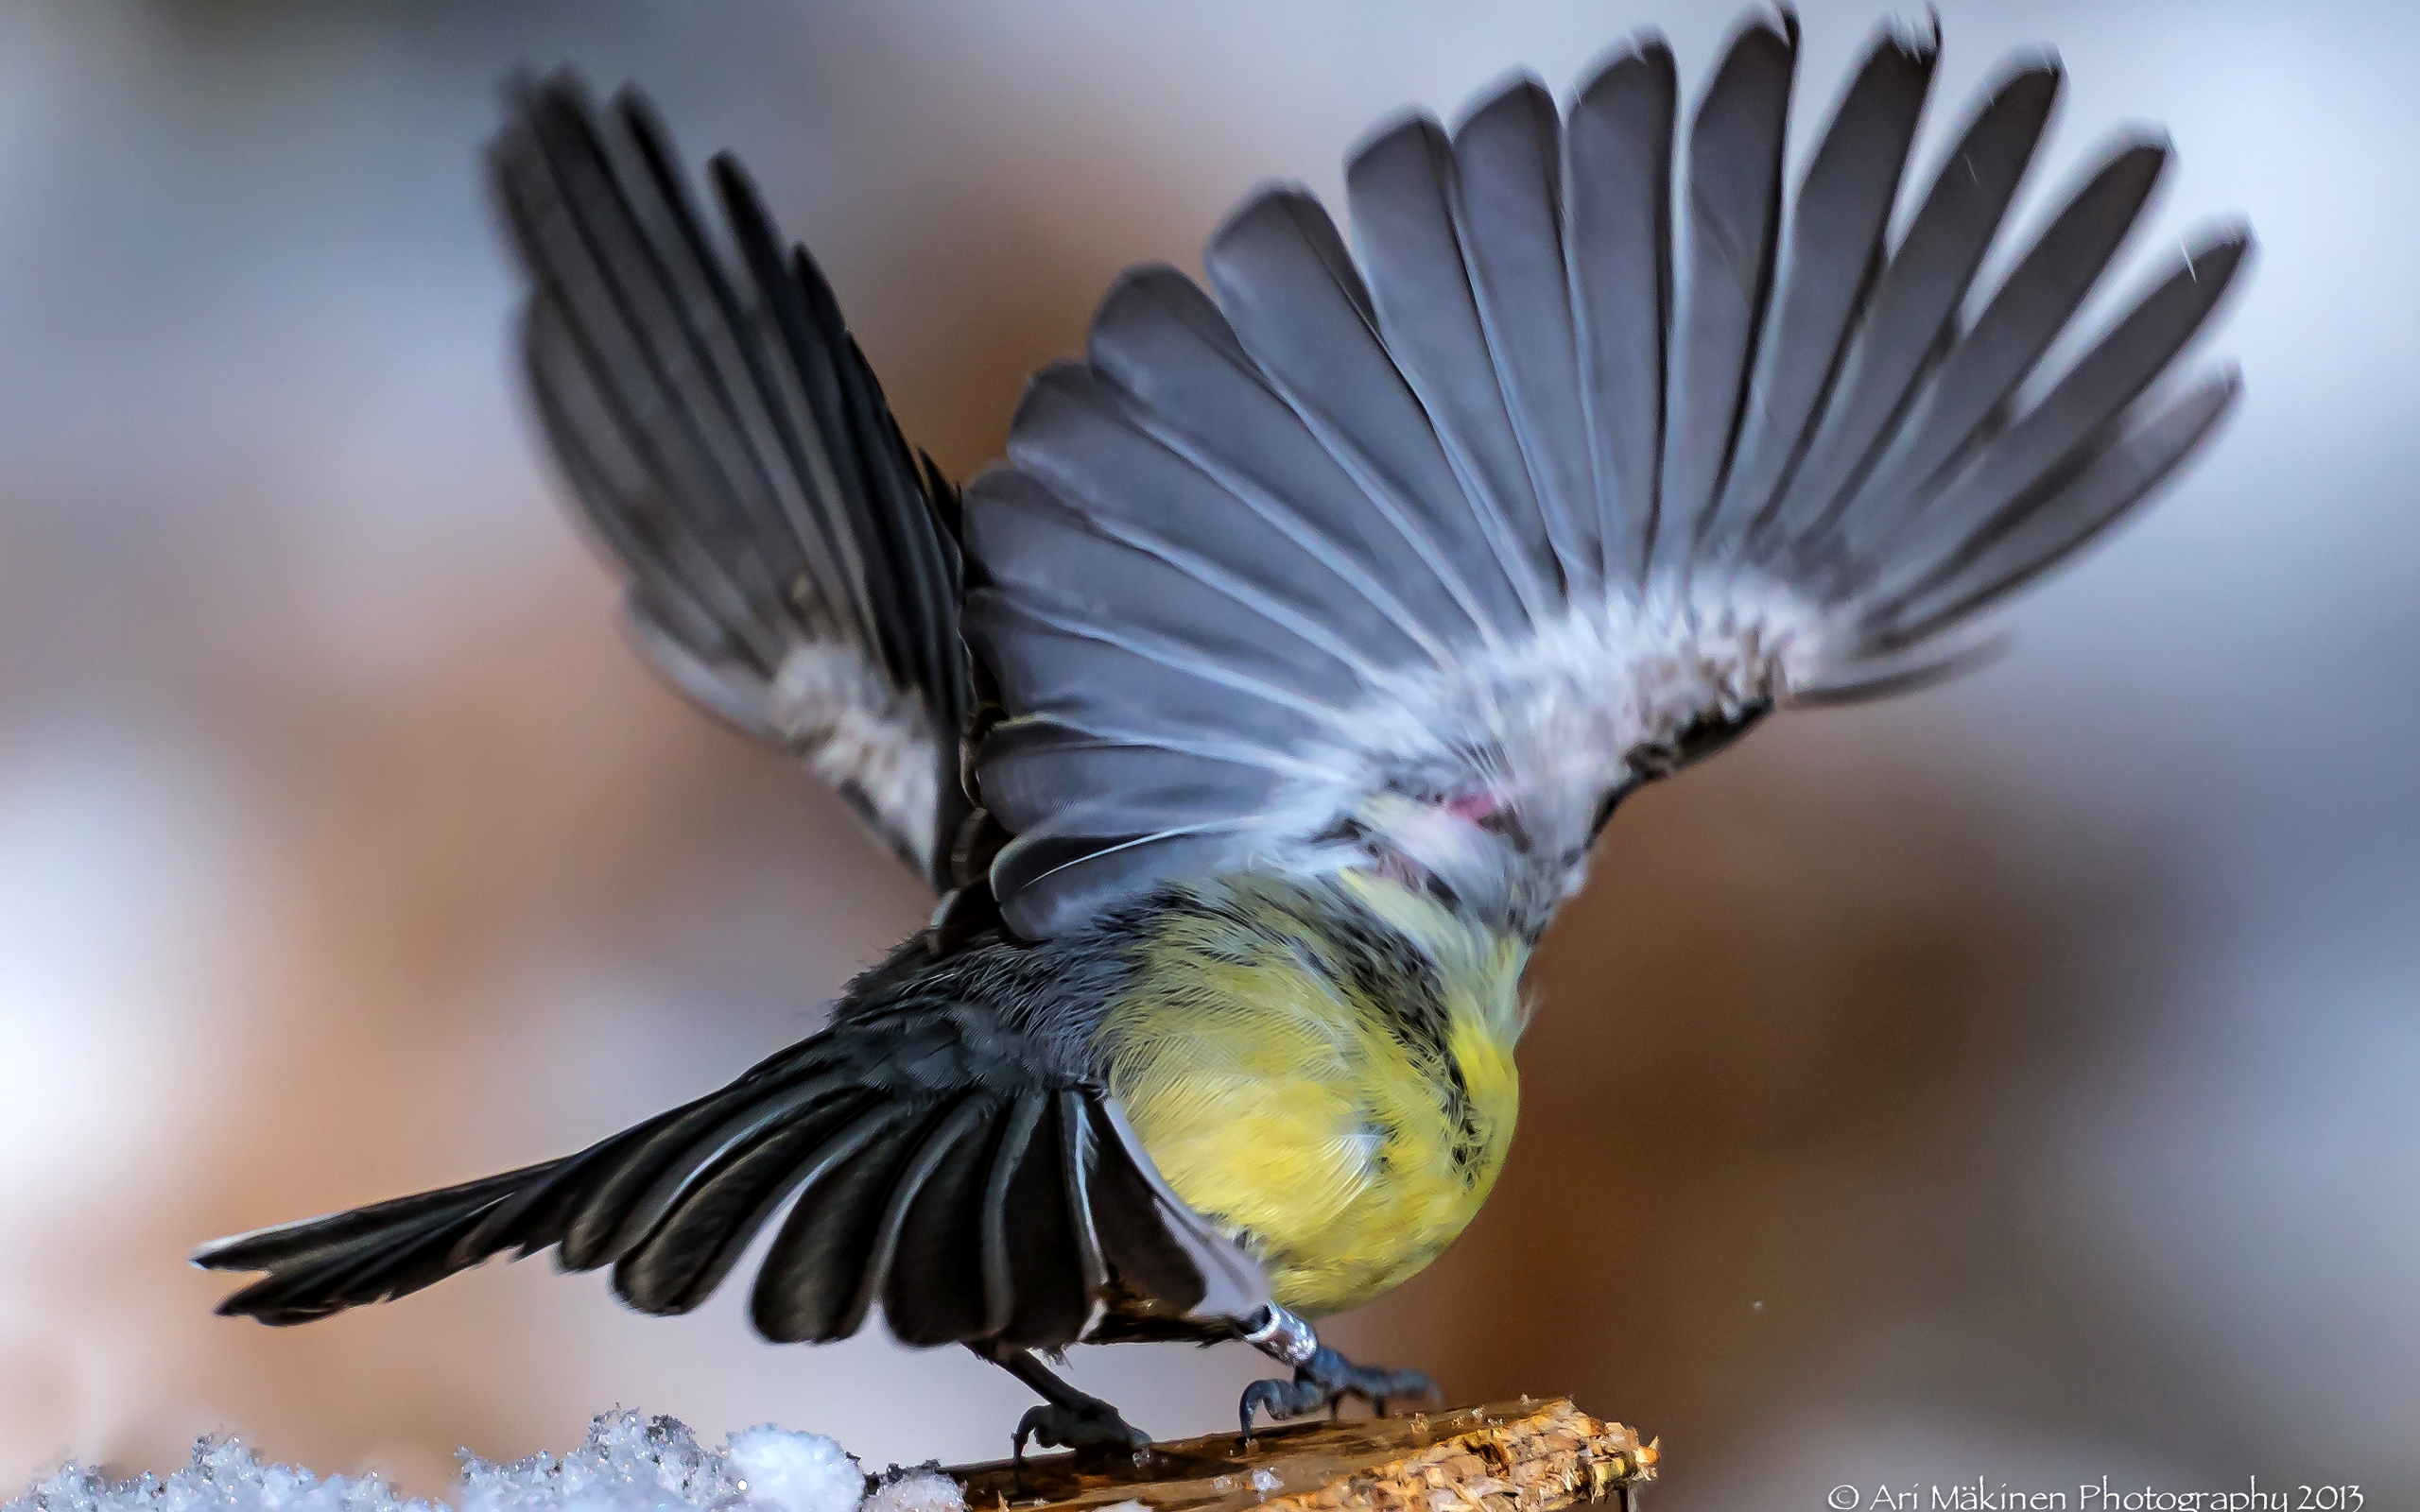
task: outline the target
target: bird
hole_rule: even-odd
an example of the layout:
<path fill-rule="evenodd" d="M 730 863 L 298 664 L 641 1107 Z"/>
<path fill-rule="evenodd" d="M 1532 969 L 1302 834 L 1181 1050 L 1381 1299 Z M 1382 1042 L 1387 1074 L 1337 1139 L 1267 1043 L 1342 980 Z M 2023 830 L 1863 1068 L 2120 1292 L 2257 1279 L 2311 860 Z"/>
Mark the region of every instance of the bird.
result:
<path fill-rule="evenodd" d="M 822 272 L 727 152 L 694 182 L 655 108 L 627 86 L 601 105 L 576 72 L 513 77 L 486 166 L 526 286 L 518 347 L 532 409 L 577 517 L 620 581 L 629 639 L 688 701 L 822 778 L 939 899 L 930 921 L 847 986 L 821 1029 L 704 1095 L 570 1155 L 471 1182 L 206 1244 L 198 1265 L 258 1274 L 218 1310 L 283 1326 L 410 1294 L 495 1255 L 548 1252 L 648 1314 L 694 1310 L 770 1228 L 750 1293 L 754 1329 L 777 1343 L 850 1337 L 877 1312 L 908 1346 L 961 1345 L 1035 1389 L 1013 1447 L 1142 1447 L 1150 1437 L 1051 1368 L 1076 1343 L 1246 1341 L 1277 1366 L 1242 1393 L 1239 1424 L 1436 1394 L 1424 1372 L 1355 1362 L 1321 1341 L 1317 1324 L 1404 1283 L 1453 1242 L 1488 1197 L 1516 1123 L 1524 966 L 1626 797 L 1714 755 L 1780 711 L 1903 695 L 1991 661 L 2007 644 L 1996 610 L 2135 512 L 2207 443 L 2240 394 L 2235 367 L 2186 360 L 2253 248 L 2239 218 L 2199 227 L 2091 321 L 2079 317 L 2130 245 L 2172 149 L 2155 129 L 2121 129 L 2021 232 L 2012 225 L 2063 84 L 2048 50 L 2004 62 L 1920 174 L 1912 163 L 1940 54 L 1939 26 L 1876 27 L 1791 179 L 1785 169 L 1801 27 L 1786 9 L 1741 17 L 1685 119 L 1671 47 L 1651 30 L 1616 43 L 1563 101 L 1526 73 L 1485 94 L 1450 127 L 1422 112 L 1383 121 L 1346 165 L 1347 234 L 1304 186 L 1258 187 L 1208 239 L 1200 281 L 1166 263 L 1122 272 L 1092 316 L 1082 352 L 1030 378 L 999 460 L 960 488 L 903 435 Z"/>

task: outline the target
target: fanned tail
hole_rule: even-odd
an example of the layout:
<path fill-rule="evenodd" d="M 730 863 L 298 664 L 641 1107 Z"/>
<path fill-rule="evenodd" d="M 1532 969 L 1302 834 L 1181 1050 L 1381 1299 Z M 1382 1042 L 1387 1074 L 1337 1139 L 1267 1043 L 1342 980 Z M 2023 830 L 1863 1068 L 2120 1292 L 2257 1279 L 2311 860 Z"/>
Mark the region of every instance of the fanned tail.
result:
<path fill-rule="evenodd" d="M 443 1189 L 215 1241 L 195 1252 L 193 1263 L 207 1269 L 268 1273 L 218 1304 L 218 1315 L 248 1316 L 275 1327 L 302 1323 L 360 1305 L 406 1296 L 491 1257 L 494 1248 L 466 1254 L 463 1244 L 499 1206 L 553 1178 L 568 1161 L 556 1160 Z"/>
<path fill-rule="evenodd" d="M 1114 1104 L 1098 1087 L 1055 1073 L 1046 1048 L 981 1010 L 950 1004 L 889 1012 L 842 1025 L 776 1055 L 729 1086 L 568 1157 L 471 1182 L 214 1242 L 193 1257 L 203 1268 L 268 1273 L 223 1301 L 218 1313 L 285 1326 L 405 1296 L 508 1250 L 520 1259 L 552 1248 L 562 1270 L 612 1269 L 615 1295 L 643 1313 L 682 1314 L 702 1304 L 786 1207 L 754 1284 L 751 1314 L 760 1333 L 777 1342 L 829 1341 L 856 1333 L 879 1303 L 893 1334 L 909 1344 L 996 1343 L 1014 1348 L 1060 1348 L 1087 1335 L 1109 1307 L 1132 1314 L 1122 1326 L 1183 1337 L 1222 1337 L 1270 1300 L 1259 1266 L 1193 1214 L 1163 1181 Z"/>

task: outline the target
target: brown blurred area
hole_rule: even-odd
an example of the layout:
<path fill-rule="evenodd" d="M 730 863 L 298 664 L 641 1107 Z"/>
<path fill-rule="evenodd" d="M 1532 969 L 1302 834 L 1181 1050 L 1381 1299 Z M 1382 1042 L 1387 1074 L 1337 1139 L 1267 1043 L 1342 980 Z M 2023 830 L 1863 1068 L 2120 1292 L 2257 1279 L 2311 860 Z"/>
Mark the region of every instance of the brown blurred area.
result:
<path fill-rule="evenodd" d="M 1730 19 L 1719 8 L 1406 4 L 427 5 L 17 0 L 0 18 L 0 1474 L 68 1454 L 165 1469 L 196 1433 L 234 1428 L 273 1456 L 441 1489 L 458 1446 L 500 1457 L 574 1442 L 587 1415 L 621 1401 L 684 1417 L 707 1438 L 765 1418 L 833 1434 L 873 1462 L 992 1455 L 1025 1400 L 995 1369 L 869 1337 L 813 1351 L 754 1341 L 735 1295 L 669 1323 L 620 1312 L 599 1280 L 495 1265 L 400 1303 L 285 1332 L 211 1317 L 225 1281 L 182 1264 L 200 1239 L 547 1158 L 711 1087 L 811 1024 L 839 983 L 921 920 L 926 901 L 812 783 L 684 710 L 616 641 L 610 587 L 557 507 L 507 377 L 510 288 L 475 172 L 504 72 L 562 61 L 654 92 L 692 160 L 732 145 L 825 264 L 909 434 L 962 477 L 996 451 L 1025 372 L 1078 346 L 1088 305 L 1123 263 L 1191 255 L 1228 203 L 1264 174 L 1334 190 L 1340 155 L 1373 119 L 1409 99 L 1445 110 L 1516 64 L 1563 88 L 1619 33 L 1661 24 L 1695 77 Z M 2221 209 L 2252 215 L 2265 256 L 2219 346 L 2244 360 L 2252 401 L 2213 460 L 2109 551 L 2019 609 L 2015 656 L 1962 684 L 1886 707 L 1790 715 L 1722 762 L 1631 805 L 1535 968 L 1522 1128 L 1495 1197 L 1462 1244 L 1402 1292 L 1333 1327 L 1346 1349 L 1434 1370 L 1462 1400 L 1559 1390 L 1666 1435 L 1665 1507 L 1815 1506 L 1835 1484 L 2362 1482 L 2375 1507 L 2420 1496 L 2420 815 L 2410 793 L 2420 668 L 2410 208 L 2420 113 L 2395 70 L 2420 26 L 2349 8 L 1944 4 L 1947 49 L 1929 142 L 2009 47 L 2055 41 L 2073 78 L 2047 186 L 2119 119 L 2166 119 L 2186 153 L 2149 246 Z M 1163 1435 L 1217 1428 L 1258 1364 L 1246 1350 L 1078 1350 L 1075 1377 Z M 1808 7 L 1801 118 L 1824 110 L 1874 13 Z M 948 1407 L 945 1441 L 895 1428 L 905 1401 Z"/>

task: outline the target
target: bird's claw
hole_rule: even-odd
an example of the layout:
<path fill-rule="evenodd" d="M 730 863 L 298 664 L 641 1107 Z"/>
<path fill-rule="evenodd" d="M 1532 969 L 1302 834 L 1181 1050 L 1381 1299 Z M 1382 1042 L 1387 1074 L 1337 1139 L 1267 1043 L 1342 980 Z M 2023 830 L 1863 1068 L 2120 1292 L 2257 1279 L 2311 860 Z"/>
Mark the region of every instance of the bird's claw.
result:
<path fill-rule="evenodd" d="M 1125 1421 L 1115 1407 L 1098 1399 L 1086 1398 L 1079 1404 L 1040 1404 L 1026 1412 L 1018 1423 L 1013 1438 L 1014 1459 L 1023 1462 L 1028 1439 L 1042 1449 L 1104 1446 L 1142 1450 L 1151 1443 L 1150 1436 Z"/>
<path fill-rule="evenodd" d="M 1238 1412 L 1244 1435 L 1251 1436 L 1255 1413 L 1265 1410 L 1273 1421 L 1300 1418 L 1325 1406 L 1336 1410 L 1348 1396 L 1368 1400 L 1377 1415 L 1385 1416 L 1391 1400 L 1419 1396 L 1442 1404 L 1443 1393 L 1437 1383 L 1423 1371 L 1357 1366 L 1331 1348 L 1322 1346 L 1288 1380 L 1266 1379 L 1251 1383 L 1242 1395 Z"/>

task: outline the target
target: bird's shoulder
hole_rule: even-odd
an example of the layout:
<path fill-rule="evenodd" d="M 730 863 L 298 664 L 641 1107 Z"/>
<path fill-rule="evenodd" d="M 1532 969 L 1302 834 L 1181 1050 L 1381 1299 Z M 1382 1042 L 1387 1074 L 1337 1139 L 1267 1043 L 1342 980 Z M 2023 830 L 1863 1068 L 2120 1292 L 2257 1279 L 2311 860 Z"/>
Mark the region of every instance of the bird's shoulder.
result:
<path fill-rule="evenodd" d="M 1098 1081 L 1094 1036 L 1109 1006 L 1126 991 L 1135 973 L 1133 942 L 1148 936 L 1156 900 L 1146 900 L 1101 919 L 1096 927 L 1032 942 L 994 925 L 966 935 L 921 929 L 851 981 L 833 1007 L 827 1035 L 845 1043 L 881 1075 L 942 1082 L 1011 1082 L 1070 1086 Z"/>

